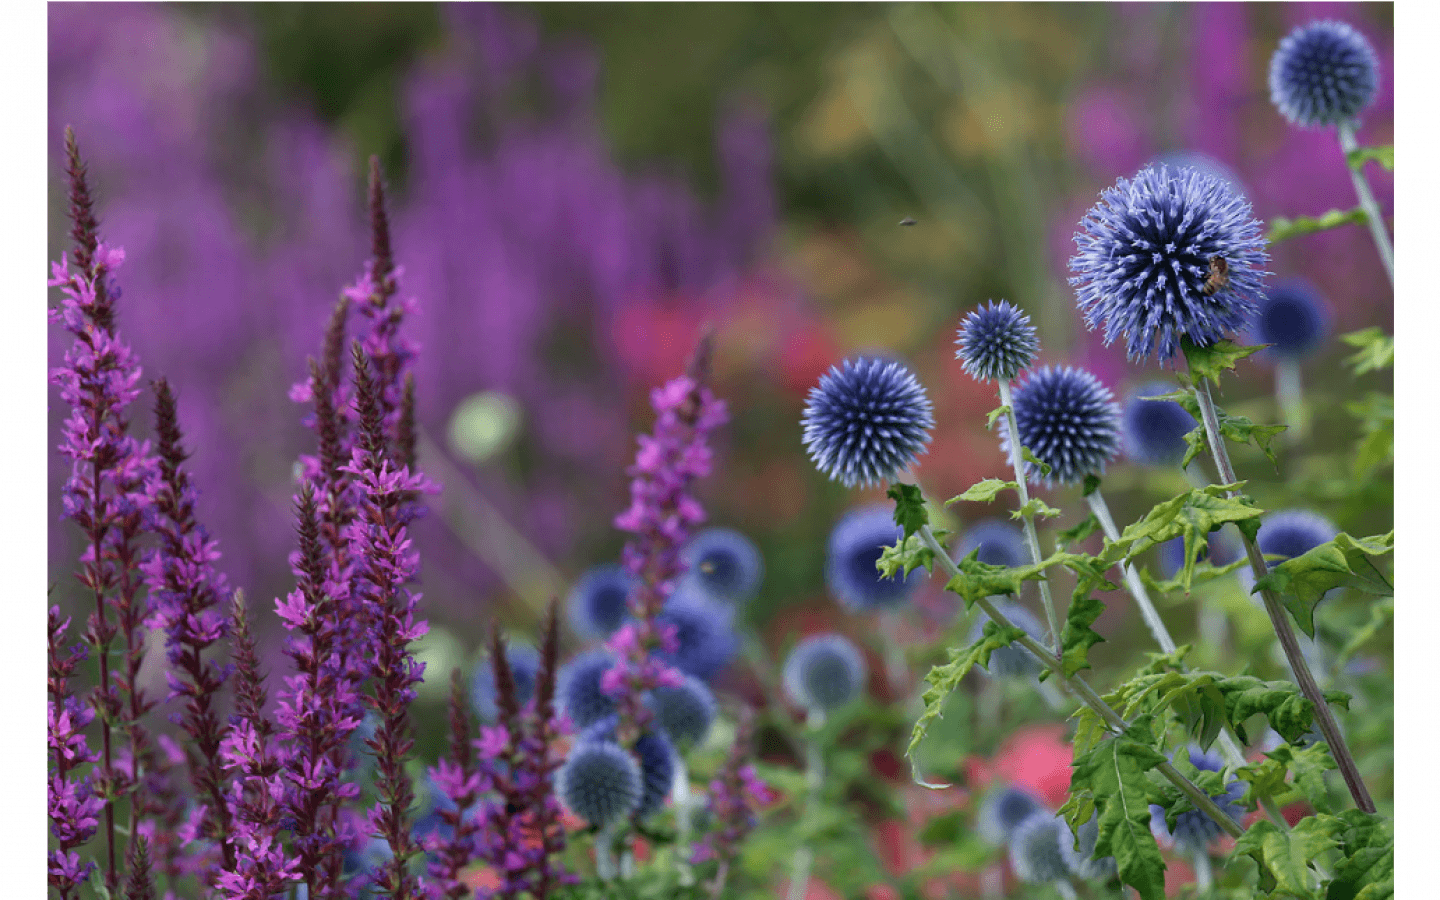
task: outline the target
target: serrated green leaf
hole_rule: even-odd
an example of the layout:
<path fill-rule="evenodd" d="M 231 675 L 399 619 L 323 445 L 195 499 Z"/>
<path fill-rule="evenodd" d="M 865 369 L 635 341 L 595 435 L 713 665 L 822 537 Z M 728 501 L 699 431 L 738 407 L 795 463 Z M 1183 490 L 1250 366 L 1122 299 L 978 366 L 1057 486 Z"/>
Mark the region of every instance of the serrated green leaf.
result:
<path fill-rule="evenodd" d="M 1036 466 L 1042 476 L 1048 476 L 1052 471 L 1052 467 L 1048 464 L 1040 460 L 1026 447 L 1022 445 L 1021 448 L 1022 459 Z"/>
<path fill-rule="evenodd" d="M 1271 221 L 1267 240 L 1271 245 L 1296 237 L 1316 233 L 1349 224 L 1365 224 L 1366 216 L 1362 208 L 1357 207 L 1351 210 L 1343 211 L 1333 209 L 1318 217 L 1299 216 L 1292 219 L 1278 216 Z"/>
<path fill-rule="evenodd" d="M 1121 735 L 1106 740 L 1082 755 L 1077 755 L 1072 764 L 1071 794 L 1087 796 L 1098 811 L 1098 837 L 1095 850 L 1096 857 L 1114 856 L 1121 880 L 1135 889 L 1143 900 L 1159 900 L 1164 897 L 1165 864 L 1155 837 L 1150 829 L 1149 782 L 1146 773 L 1167 759 L 1150 745 L 1152 739 L 1147 722 L 1136 722 Z M 1067 804 L 1072 828 L 1086 820 L 1079 817 L 1084 810 L 1082 803 Z"/>
<path fill-rule="evenodd" d="M 1065 549 L 1084 540 L 1098 531 L 1100 527 L 1098 520 L 1090 513 L 1085 518 L 1075 525 L 1056 534 L 1057 545 Z"/>
<path fill-rule="evenodd" d="M 1314 637 L 1314 608 L 1329 590 L 1343 586 L 1382 596 L 1390 596 L 1393 592 L 1391 585 L 1368 558 L 1392 552 L 1394 531 L 1387 534 L 1357 539 L 1343 532 L 1330 541 L 1320 545 L 1301 555 L 1276 564 L 1267 575 L 1257 581 L 1253 592 L 1269 589 L 1279 594 L 1281 602 L 1308 637 Z"/>
<path fill-rule="evenodd" d="M 1244 728 L 1245 721 L 1255 714 L 1264 714 L 1273 729 L 1288 741 L 1294 742 L 1312 728 L 1314 708 L 1291 681 L 1266 681 L 1250 676 L 1226 677 L 1214 672 L 1172 670 L 1138 674 L 1105 697 L 1123 716 L 1171 712 L 1203 746 L 1207 748 L 1227 722 L 1243 743 L 1249 741 Z M 1348 695 L 1330 690 L 1325 695 L 1330 702 L 1348 703 Z"/>
<path fill-rule="evenodd" d="M 1357 375 L 1380 369 L 1393 367 L 1394 353 L 1394 339 L 1377 326 L 1372 326 L 1348 333 L 1339 336 L 1340 340 L 1358 349 L 1358 352 L 1346 358 L 1345 362 Z"/>
<path fill-rule="evenodd" d="M 1251 676 L 1237 676 L 1218 682 L 1217 686 L 1225 696 L 1228 717 L 1240 741 L 1249 743 L 1242 724 L 1253 715 L 1263 714 L 1272 728 L 1288 742 L 1294 743 L 1312 729 L 1314 721 L 1314 708 L 1312 703 L 1302 695 L 1297 685 L 1290 681 L 1262 681 Z M 1349 695 L 1336 691 L 1324 691 L 1326 702 L 1348 706 Z"/>
<path fill-rule="evenodd" d="M 1299 900 L 1317 900 L 1320 896 L 1316 875 L 1310 866 L 1312 860 L 1337 848 L 1337 838 L 1343 824 L 1338 820 L 1328 816 L 1311 816 L 1304 819 L 1292 830 L 1286 830 L 1267 820 L 1256 821 L 1236 842 L 1234 853 L 1251 857 L 1256 862 L 1259 872 L 1259 887 L 1274 896 L 1295 898 Z"/>
<path fill-rule="evenodd" d="M 987 430 L 993 429 L 995 422 L 1002 417 L 1006 416 L 1010 412 L 1011 407 L 1007 405 L 1003 405 L 991 411 L 988 415 L 986 426 Z"/>
<path fill-rule="evenodd" d="M 1237 771 L 1238 779 L 1251 783 L 1246 802 L 1255 802 L 1264 797 L 1277 798 L 1287 789 L 1287 776 L 1305 799 L 1313 805 L 1321 804 L 1328 793 L 1323 774 L 1337 767 L 1333 757 L 1325 743 L 1317 742 L 1301 746 L 1283 744 L 1266 753 L 1266 759 L 1248 764 Z"/>
<path fill-rule="evenodd" d="M 1279 466 L 1272 445 L 1275 437 L 1288 429 L 1288 425 L 1267 425 L 1255 424 L 1248 417 L 1228 415 L 1217 409 L 1217 415 L 1222 438 L 1237 444 L 1245 444 L 1254 443 L 1274 465 Z"/>
<path fill-rule="evenodd" d="M 876 564 L 877 571 L 883 578 L 894 578 L 898 576 L 907 576 L 915 569 L 923 566 L 928 571 L 934 572 L 934 551 L 916 535 L 912 535 L 891 546 L 883 548 L 881 555 Z M 937 539 L 946 533 L 942 531 L 937 535 Z"/>
<path fill-rule="evenodd" d="M 983 563 L 978 560 L 979 547 L 956 563 L 959 572 L 946 584 L 946 590 L 956 593 L 965 600 L 967 610 L 980 599 L 985 597 L 1004 594 L 1019 595 L 1023 581 L 1041 578 L 1045 567 L 1056 562 L 1056 556 L 1041 563 L 1018 567 L 1009 567 Z"/>
<path fill-rule="evenodd" d="M 1116 586 L 1106 580 L 1096 564 L 1086 571 L 1077 570 L 1078 580 L 1061 632 L 1061 659 L 1064 676 L 1068 677 L 1082 670 L 1090 667 L 1087 658 L 1090 647 L 1105 640 L 1101 635 L 1090 628 L 1105 610 L 1103 602 L 1092 593 L 1103 587 L 1113 590 Z"/>
<path fill-rule="evenodd" d="M 1016 482 L 990 478 L 986 479 L 971 486 L 964 492 L 946 502 L 946 507 L 958 501 L 979 502 L 990 502 L 1003 490 L 1016 488 Z"/>
<path fill-rule="evenodd" d="M 1196 378 L 1208 378 L 1218 386 L 1220 377 L 1224 371 L 1233 369 L 1237 362 L 1261 350 L 1263 346 L 1240 346 L 1231 341 L 1223 339 L 1207 346 L 1199 346 L 1186 339 L 1182 339 L 1181 347 L 1189 367 L 1189 374 Z"/>
<path fill-rule="evenodd" d="M 1387 597 L 1378 599 L 1370 610 L 1370 619 L 1352 634 L 1337 656 L 1335 667 L 1339 669 L 1349 662 L 1362 647 L 1388 626 L 1393 619 L 1394 608 L 1393 599 Z"/>
<path fill-rule="evenodd" d="M 1368 814 L 1356 809 L 1348 809 L 1336 816 L 1343 824 L 1340 835 L 1343 857 L 1335 867 L 1334 878 L 1328 886 L 1326 900 L 1384 900 L 1394 896 L 1394 844 L 1393 821 L 1383 816 Z"/>
<path fill-rule="evenodd" d="M 1021 520 L 1028 516 L 1032 517 L 1037 516 L 1045 518 L 1052 518 L 1057 517 L 1061 514 L 1059 510 L 1048 505 L 1040 497 L 1032 497 L 1023 505 L 1011 513 L 1012 519 Z"/>
<path fill-rule="evenodd" d="M 1225 566 L 1217 567 L 1206 561 L 1196 561 L 1190 580 L 1190 589 L 1208 582 L 1228 577 L 1242 567 L 1248 567 L 1248 558 L 1243 557 Z M 1179 575 L 1171 579 L 1155 580 L 1146 569 L 1140 569 L 1139 573 L 1142 581 L 1149 588 L 1157 593 L 1166 594 L 1179 590 L 1189 593 L 1185 586 L 1183 577 Z"/>
<path fill-rule="evenodd" d="M 1362 437 L 1357 448 L 1352 470 L 1357 481 L 1367 480 L 1381 467 L 1387 463 L 1394 463 L 1394 436 L 1393 425 L 1377 429 Z"/>
<path fill-rule="evenodd" d="M 1394 163 L 1394 145 L 1378 145 L 1371 147 L 1359 147 L 1347 153 L 1347 162 L 1351 169 L 1357 172 L 1361 171 L 1366 162 L 1374 161 L 1388 171 L 1393 171 Z"/>
<path fill-rule="evenodd" d="M 1110 564 L 1128 561 L 1150 547 L 1180 536 L 1184 541 L 1184 558 L 1179 576 L 1187 594 L 1190 589 L 1196 559 L 1208 545 L 1208 534 L 1229 522 L 1242 523 L 1259 517 L 1264 513 L 1245 495 L 1230 497 L 1225 494 L 1241 487 L 1243 482 L 1230 485 L 1211 485 L 1179 495 L 1154 507 L 1143 519 L 1126 527 L 1116 542 L 1107 540 L 1100 559 Z"/>
<path fill-rule="evenodd" d="M 907 484 L 896 482 L 887 491 L 887 496 L 896 501 L 894 520 L 895 524 L 903 529 L 903 535 L 908 538 L 929 522 L 928 513 L 925 506 L 923 495 L 918 485 Z"/>

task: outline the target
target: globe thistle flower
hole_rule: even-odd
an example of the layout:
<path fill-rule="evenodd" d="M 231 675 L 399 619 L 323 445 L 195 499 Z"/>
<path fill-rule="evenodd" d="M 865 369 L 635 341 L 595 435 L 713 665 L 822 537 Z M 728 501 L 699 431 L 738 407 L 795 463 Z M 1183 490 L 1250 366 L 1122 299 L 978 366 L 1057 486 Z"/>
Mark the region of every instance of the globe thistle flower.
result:
<path fill-rule="evenodd" d="M 1118 452 L 1120 441 L 1120 410 L 1111 393 L 1093 374 L 1080 368 L 1047 366 L 1034 371 L 1014 391 L 1012 405 L 1021 443 L 1037 458 L 1051 467 L 1050 475 L 1042 476 L 1038 467 L 1027 462 L 1027 478 L 1032 483 L 1077 482 L 1092 474 L 1103 474 L 1106 463 Z M 1002 447 L 1008 454 L 1011 440 L 1009 425 L 1002 420 Z"/>
<path fill-rule="evenodd" d="M 678 687 L 657 687 L 649 695 L 648 705 L 654 714 L 656 723 L 676 747 L 688 747 L 697 745 L 703 742 L 715 718 L 717 707 L 714 695 L 704 682 L 693 676 L 685 676 L 683 683 Z"/>
<path fill-rule="evenodd" d="M 1244 197 L 1220 179 L 1191 168 L 1174 169 L 1163 165 L 1143 169 L 1132 179 L 1120 178 L 1084 217 L 1075 236 L 1078 252 L 1069 262 L 1078 305 L 1090 330 L 1102 325 L 1105 345 L 1124 336 L 1129 359 L 1169 359 L 1179 350 L 1182 338 L 1204 347 L 1241 330 L 1254 313 L 1264 273 L 1260 267 L 1268 260 L 1263 229 Z"/>
<path fill-rule="evenodd" d="M 1020 824 L 1035 815 L 1049 815 L 1049 811 L 1041 800 L 1025 788 L 1014 785 L 1007 785 L 990 792 L 981 803 L 976 823 L 976 829 L 982 839 L 994 846 L 1006 845 Z"/>
<path fill-rule="evenodd" d="M 604 564 L 589 569 L 578 580 L 568 595 L 567 604 L 569 622 L 576 634 L 584 640 L 603 640 L 615 632 L 628 618 L 627 601 L 634 583 L 634 577 L 622 566 L 615 564 Z"/>
<path fill-rule="evenodd" d="M 1070 871 L 1080 878 L 1088 880 L 1107 881 L 1116 875 L 1118 866 L 1113 856 L 1095 859 L 1095 849 L 1098 839 L 1098 814 L 1093 816 L 1073 833 L 1066 827 L 1061 828 L 1059 844 L 1061 855 Z"/>
<path fill-rule="evenodd" d="M 638 762 L 640 774 L 640 798 L 633 811 L 636 816 L 644 818 L 659 810 L 671 791 L 676 769 L 676 755 L 673 745 L 663 733 L 645 732 L 640 735 L 633 749 Z M 610 716 L 586 728 L 578 740 L 585 744 L 608 744 L 619 747 L 615 735 L 619 716 Z"/>
<path fill-rule="evenodd" d="M 578 655 L 563 666 L 557 674 L 556 685 L 556 701 L 575 726 L 582 729 L 616 712 L 617 706 L 615 700 L 601 689 L 601 677 L 616 665 L 616 657 L 607 650 L 593 650 Z"/>
<path fill-rule="evenodd" d="M 1322 343 L 1328 332 L 1328 317 L 1318 294 L 1311 285 L 1301 280 L 1289 280 L 1278 284 L 1261 298 L 1257 315 L 1251 329 L 1254 339 L 1259 343 L 1272 345 L 1265 351 L 1282 357 L 1297 358 L 1308 355 Z"/>
<path fill-rule="evenodd" d="M 1030 676 L 1038 674 L 1042 664 L 1024 647 L 1013 644 L 992 651 L 986 671 L 995 678 L 1013 678 Z M 996 602 L 997 610 L 1013 624 L 1024 631 L 1037 641 L 1043 641 L 1045 629 L 1038 619 L 1022 606 L 1008 601 Z M 970 629 L 969 640 L 972 644 L 982 638 L 985 626 L 991 620 L 982 611 Z"/>
<path fill-rule="evenodd" d="M 957 356 L 967 374 L 979 381 L 1010 381 L 1033 361 L 1039 349 L 1038 337 L 1028 315 L 1005 300 L 974 309 L 963 319 L 957 333 Z"/>
<path fill-rule="evenodd" d="M 507 662 L 515 682 L 517 702 L 523 707 L 533 697 L 540 664 L 540 656 L 535 648 L 525 644 L 507 644 L 505 653 Z M 494 722 L 499 716 L 493 667 L 488 656 L 477 665 L 471 677 L 470 694 L 472 707 L 483 721 Z"/>
<path fill-rule="evenodd" d="M 1262 554 L 1290 559 L 1302 555 L 1315 547 L 1332 540 L 1339 532 L 1338 527 L 1326 517 L 1312 511 L 1301 509 L 1288 509 L 1270 513 L 1262 517 L 1256 543 Z"/>
<path fill-rule="evenodd" d="M 1178 814 L 1173 831 L 1167 826 L 1164 808 L 1158 805 L 1151 804 L 1151 828 L 1157 839 L 1167 846 L 1174 846 L 1179 852 L 1191 855 L 1204 852 L 1210 843 L 1222 834 L 1221 826 L 1200 810 L 1192 810 Z M 1238 824 L 1245 810 L 1238 803 L 1245 793 L 1244 782 L 1232 779 L 1227 784 L 1224 793 L 1212 798 L 1220 809 Z M 1188 751 L 1191 764 L 1201 771 L 1218 772 L 1224 768 L 1223 760 L 1218 754 L 1204 752 L 1192 745 Z"/>
<path fill-rule="evenodd" d="M 677 646 L 674 652 L 657 651 L 655 655 L 681 672 L 707 681 L 728 664 L 738 652 L 739 642 L 731 623 L 730 611 L 701 595 L 676 589 L 655 619 L 658 627 L 669 626 L 674 629 Z"/>
<path fill-rule="evenodd" d="M 848 487 L 885 483 L 913 464 L 918 455 L 925 451 L 934 422 L 931 403 L 914 374 L 902 364 L 869 357 L 858 357 L 830 370 L 811 391 L 802 417 L 803 441 L 811 458 L 822 473 Z"/>
<path fill-rule="evenodd" d="M 759 587 L 763 573 L 763 561 L 758 549 L 751 540 L 739 532 L 729 528 L 708 528 L 696 534 L 681 552 L 687 568 L 683 583 L 692 589 L 697 589 L 713 599 L 734 605 L 738 605 L 753 596 Z"/>
<path fill-rule="evenodd" d="M 567 809 L 596 827 L 602 828 L 620 820 L 636 811 L 642 799 L 642 781 L 640 767 L 634 758 L 612 741 L 583 741 L 576 744 L 555 776 L 556 792 Z"/>
<path fill-rule="evenodd" d="M 1023 881 L 1029 883 L 1046 883 L 1066 878 L 1072 873 L 1060 846 L 1070 838 L 1070 833 L 1063 820 L 1046 809 L 1028 816 L 1013 830 L 1008 843 L 1009 859 L 1016 875 Z"/>
<path fill-rule="evenodd" d="M 1016 567 L 1029 564 L 1031 560 L 1021 529 L 999 518 L 981 521 L 960 534 L 956 554 L 963 559 L 978 548 L 977 559 L 984 564 Z"/>
<path fill-rule="evenodd" d="M 1166 382 L 1158 381 L 1148 383 L 1131 392 L 1123 403 L 1120 423 L 1121 449 L 1127 458 L 1143 465 L 1158 467 L 1176 467 L 1183 460 L 1187 447 L 1185 436 L 1197 426 L 1195 419 L 1178 403 L 1173 401 L 1146 399 L 1173 392 L 1173 386 Z"/>
<path fill-rule="evenodd" d="M 900 606 L 908 600 L 924 578 L 923 572 L 917 569 L 905 576 L 882 577 L 876 566 L 885 548 L 899 542 L 904 532 L 895 524 L 892 509 L 884 504 L 855 508 L 846 513 L 837 523 L 828 540 L 825 578 L 828 589 L 842 605 L 853 612 L 862 613 Z"/>
<path fill-rule="evenodd" d="M 1373 102 L 1378 92 L 1379 64 L 1376 54 L 1364 37 L 1348 24 L 1336 21 L 1317 21 L 1295 29 L 1281 41 L 1270 62 L 1269 85 L 1272 102 L 1287 121 L 1301 127 L 1325 127 L 1352 121 Z"/>
<path fill-rule="evenodd" d="M 823 634 L 804 639 L 792 650 L 785 663 L 783 671 L 783 685 L 787 694 L 794 702 L 808 710 L 827 712 L 839 709 L 858 697 L 865 685 L 867 670 L 863 655 L 849 639 L 837 634 Z"/>

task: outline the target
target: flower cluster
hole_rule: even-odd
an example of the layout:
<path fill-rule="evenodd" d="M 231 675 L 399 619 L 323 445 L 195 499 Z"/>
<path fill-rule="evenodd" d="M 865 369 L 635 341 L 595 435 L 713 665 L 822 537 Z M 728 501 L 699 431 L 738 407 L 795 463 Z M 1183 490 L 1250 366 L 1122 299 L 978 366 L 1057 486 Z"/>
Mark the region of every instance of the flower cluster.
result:
<path fill-rule="evenodd" d="M 734 743 L 720 771 L 710 785 L 707 807 L 714 826 L 692 849 L 691 862 L 698 863 L 715 860 L 721 864 L 716 884 L 723 884 L 724 872 L 739 852 L 740 845 L 758 823 L 757 810 L 775 799 L 774 791 L 762 781 L 748 762 L 754 725 L 753 711 L 747 706 L 743 708 L 737 726 Z"/>
<path fill-rule="evenodd" d="M 1032 362 L 1039 350 L 1038 337 L 1028 315 L 1002 299 L 998 304 L 993 302 L 969 313 L 962 321 L 957 333 L 957 356 L 968 374 L 980 381 L 1010 381 Z"/>
<path fill-rule="evenodd" d="M 1051 469 L 1047 476 L 1035 463 L 1027 463 L 1027 477 L 1031 482 L 1080 482 L 1089 474 L 1103 474 L 1107 462 L 1118 452 L 1120 444 L 1120 411 L 1109 390 L 1092 374 L 1082 369 L 1046 366 L 1034 371 L 1014 391 L 1013 408 L 1020 444 Z M 1007 421 L 1001 445 L 1008 451 L 1012 436 Z"/>

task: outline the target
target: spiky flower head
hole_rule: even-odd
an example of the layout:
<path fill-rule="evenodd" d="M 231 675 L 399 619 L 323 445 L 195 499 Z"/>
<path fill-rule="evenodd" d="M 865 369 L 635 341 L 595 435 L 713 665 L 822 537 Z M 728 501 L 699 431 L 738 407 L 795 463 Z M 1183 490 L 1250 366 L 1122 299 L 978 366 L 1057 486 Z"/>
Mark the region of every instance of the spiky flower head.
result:
<path fill-rule="evenodd" d="M 1313 286 L 1301 280 L 1289 280 L 1277 284 L 1260 300 L 1258 312 L 1252 327 L 1253 338 L 1259 343 L 1271 345 L 1267 352 L 1286 357 L 1297 358 L 1307 355 L 1320 346 L 1328 332 L 1328 316 L 1318 293 Z"/>
<path fill-rule="evenodd" d="M 702 592 L 713 599 L 737 606 L 753 596 L 759 587 L 763 574 L 763 561 L 756 545 L 744 535 L 732 529 L 718 527 L 705 529 L 694 536 L 682 551 L 682 558 L 687 567 L 684 583 Z"/>
<path fill-rule="evenodd" d="M 1268 557 L 1273 555 L 1288 559 L 1302 555 L 1317 546 L 1333 539 L 1339 532 L 1338 527 L 1326 517 L 1312 511 L 1303 509 L 1288 509 L 1269 513 L 1261 518 L 1261 526 L 1256 539 L 1260 551 Z"/>
<path fill-rule="evenodd" d="M 1301 127 L 1324 127 L 1352 121 L 1373 102 L 1378 92 L 1379 64 L 1376 54 L 1364 37 L 1348 24 L 1337 21 L 1317 21 L 1295 29 L 1281 41 L 1270 62 L 1269 81 L 1271 100 L 1286 120 Z"/>
<path fill-rule="evenodd" d="M 677 589 L 666 601 L 656 619 L 657 627 L 673 627 L 678 647 L 674 653 L 657 652 L 657 656 L 683 673 L 708 681 L 731 661 L 738 652 L 739 642 L 731 621 L 730 610 L 696 592 Z"/>
<path fill-rule="evenodd" d="M 1102 325 L 1105 345 L 1124 336 L 1129 358 L 1169 360 L 1179 349 L 1182 338 L 1204 347 L 1241 330 L 1255 311 L 1255 304 L 1262 291 L 1263 265 L 1268 259 L 1263 229 L 1245 198 L 1225 181 L 1192 168 L 1175 169 L 1163 165 L 1144 168 L 1132 179 L 1120 178 L 1081 221 L 1075 239 L 1079 253 L 1068 261 L 1079 307 L 1090 330 Z"/>
<path fill-rule="evenodd" d="M 556 702 L 576 727 L 582 729 L 616 712 L 616 701 L 603 691 L 601 685 L 602 676 L 616 665 L 616 657 L 607 650 L 593 650 L 578 655 L 560 668 L 556 681 Z"/>
<path fill-rule="evenodd" d="M 634 577 L 623 567 L 616 564 L 604 564 L 589 569 L 578 579 L 567 597 L 568 617 L 572 628 L 583 640 L 604 640 L 620 628 L 627 618 L 627 600 L 634 583 Z"/>
<path fill-rule="evenodd" d="M 640 800 L 634 809 L 635 815 L 642 818 L 650 815 L 660 809 L 671 790 L 676 768 L 675 749 L 664 733 L 646 732 L 641 734 L 633 748 L 634 756 L 638 758 L 641 780 Z M 616 745 L 617 716 L 611 716 L 595 723 L 583 731 L 579 739 L 583 743 L 599 743 Z"/>
<path fill-rule="evenodd" d="M 1050 475 L 1043 475 L 1037 466 L 1027 462 L 1027 477 L 1032 483 L 1077 482 L 1092 474 L 1103 474 L 1106 463 L 1119 451 L 1120 410 L 1110 391 L 1091 373 L 1080 368 L 1047 366 L 1033 371 L 1013 392 L 1012 405 L 1021 443 L 1037 458 L 1051 467 Z M 1002 447 L 1008 454 L 1011 440 L 1008 422 L 1002 420 Z"/>
<path fill-rule="evenodd" d="M 647 702 L 654 714 L 656 723 L 676 747 L 690 747 L 703 742 L 716 716 L 717 706 L 714 695 L 707 685 L 696 677 L 687 675 L 678 687 L 659 686 L 651 692 Z"/>
<path fill-rule="evenodd" d="M 838 634 L 823 634 L 809 637 L 798 643 L 787 658 L 783 672 L 783 683 L 786 693 L 794 702 L 808 710 L 827 712 L 843 707 L 858 697 L 864 688 L 867 670 L 863 655 L 850 640 Z"/>
<path fill-rule="evenodd" d="M 1173 831 L 1167 826 L 1164 807 L 1151 804 L 1151 829 L 1161 843 L 1174 846 L 1180 853 L 1191 854 L 1204 851 L 1210 843 L 1222 834 L 1222 827 L 1201 810 L 1190 810 L 1177 815 Z M 1244 782 L 1233 779 L 1227 782 L 1224 793 L 1212 798 L 1224 813 L 1238 823 L 1244 811 L 1239 802 L 1245 793 Z M 1188 749 L 1189 760 L 1194 767 L 1202 771 L 1219 772 L 1224 768 L 1224 762 L 1218 754 L 1201 750 L 1194 745 Z"/>
<path fill-rule="evenodd" d="M 1095 859 L 1095 850 L 1098 839 L 1098 814 L 1093 816 L 1072 833 L 1068 827 L 1062 828 L 1060 836 L 1060 850 L 1067 866 L 1077 877 L 1087 880 L 1105 881 L 1114 877 L 1118 867 L 1113 856 Z"/>
<path fill-rule="evenodd" d="M 965 530 L 960 536 L 956 553 L 962 559 L 978 549 L 977 559 L 984 564 L 1016 567 L 1026 565 L 1031 561 L 1022 530 L 1009 522 L 998 519 L 988 519 L 980 522 Z"/>
<path fill-rule="evenodd" d="M 1173 392 L 1174 386 L 1166 382 L 1157 381 L 1148 383 L 1131 392 L 1126 398 L 1122 407 L 1120 434 L 1122 451 L 1127 458 L 1142 465 L 1171 468 L 1177 467 L 1184 457 L 1187 447 L 1185 436 L 1197 426 L 1195 419 L 1178 403 L 1173 401 L 1148 399 Z"/>
<path fill-rule="evenodd" d="M 631 814 L 639 807 L 642 795 L 641 772 L 636 760 L 615 743 L 606 741 L 581 741 L 575 745 L 564 763 L 556 772 L 555 781 L 557 793 L 565 807 L 594 826 L 602 828 Z"/>
<path fill-rule="evenodd" d="M 533 697 L 540 664 L 540 656 L 535 648 L 526 644 L 506 644 L 505 657 L 515 682 L 517 704 L 523 706 Z M 472 675 L 470 686 L 471 706 L 484 721 L 493 722 L 498 716 L 495 679 L 493 666 L 487 655 L 476 667 Z"/>
<path fill-rule="evenodd" d="M 863 356 L 832 368 L 811 391 L 802 417 L 803 441 L 811 458 L 822 473 L 848 487 L 886 483 L 915 462 L 916 457 L 925 451 L 934 422 L 931 403 L 914 374 L 901 363 Z"/>
<path fill-rule="evenodd" d="M 1069 839 L 1070 833 L 1063 820 L 1047 810 L 1029 816 L 1016 827 L 1008 842 L 1009 857 L 1013 871 L 1023 881 L 1029 883 L 1048 883 L 1068 877 L 1071 873 L 1061 849 L 1061 843 Z"/>
<path fill-rule="evenodd" d="M 909 599 L 925 576 L 918 568 L 905 576 L 883 577 L 875 567 L 884 549 L 899 542 L 904 532 L 894 522 L 893 509 L 884 505 L 872 505 L 852 509 L 838 521 L 828 540 L 825 578 L 828 589 L 842 605 L 853 612 L 862 613 L 899 606 Z"/>
<path fill-rule="evenodd" d="M 1030 651 L 1019 645 L 1013 644 L 994 650 L 985 669 L 991 676 L 999 678 L 1017 678 L 1038 674 L 1042 665 Z M 996 603 L 997 610 L 1013 624 L 1024 631 L 1037 641 L 1044 641 L 1045 629 L 1037 618 L 1022 606 L 1006 601 Z M 982 611 L 970 628 L 969 642 L 973 643 L 982 637 L 985 626 L 990 620 Z"/>
<path fill-rule="evenodd" d="M 1039 349 L 1038 337 L 1028 315 L 1003 299 L 998 304 L 993 301 L 970 312 L 962 321 L 957 333 L 957 358 L 961 360 L 965 371 L 979 381 L 1010 381 L 1033 361 Z"/>
<path fill-rule="evenodd" d="M 1001 846 L 1007 844 L 1017 827 L 1035 814 L 1049 814 L 1048 810 L 1040 799 L 1028 790 L 1017 785 L 1005 785 L 990 792 L 982 801 L 976 823 L 976 829 L 982 839 L 994 846 Z"/>

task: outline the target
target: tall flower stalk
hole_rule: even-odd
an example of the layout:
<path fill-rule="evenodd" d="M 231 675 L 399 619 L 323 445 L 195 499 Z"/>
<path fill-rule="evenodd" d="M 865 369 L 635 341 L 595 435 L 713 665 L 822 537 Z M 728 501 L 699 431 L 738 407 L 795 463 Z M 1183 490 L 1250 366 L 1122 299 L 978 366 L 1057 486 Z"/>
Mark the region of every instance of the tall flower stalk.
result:
<path fill-rule="evenodd" d="M 47 679 L 49 762 L 47 785 L 49 819 L 59 847 L 48 854 L 48 882 L 62 900 L 77 896 L 81 884 L 85 883 L 95 863 L 82 859 L 77 850 L 94 837 L 104 802 L 95 796 L 89 779 L 79 774 L 80 767 L 96 762 L 100 755 L 89 748 L 84 729 L 94 717 L 94 711 L 71 693 L 70 684 L 77 668 L 87 657 L 85 644 L 66 649 L 62 643 L 70 624 L 70 618 L 62 618 L 58 607 L 51 607 L 48 614 L 48 675 Z"/>

